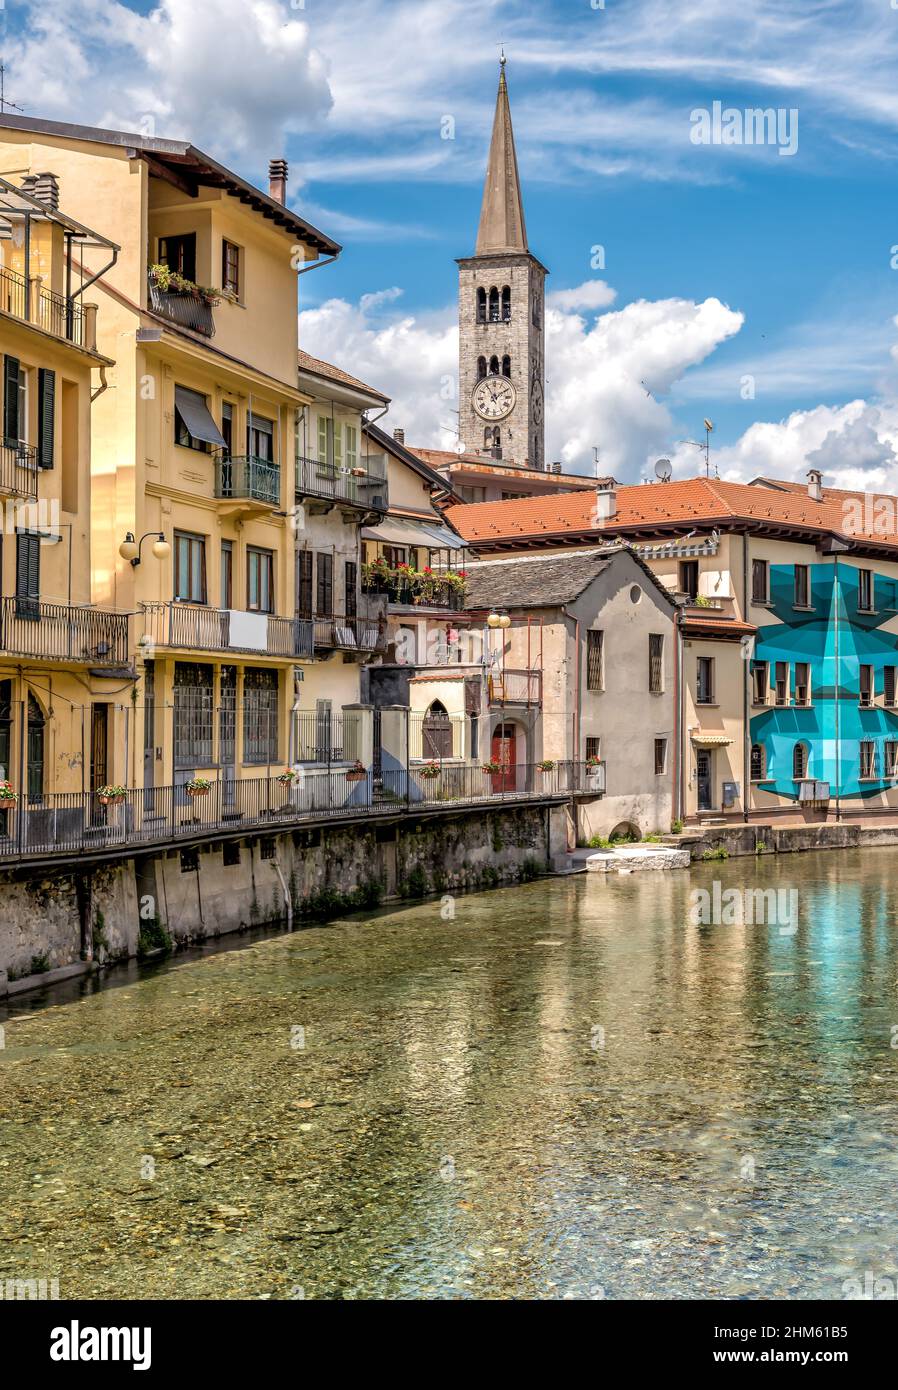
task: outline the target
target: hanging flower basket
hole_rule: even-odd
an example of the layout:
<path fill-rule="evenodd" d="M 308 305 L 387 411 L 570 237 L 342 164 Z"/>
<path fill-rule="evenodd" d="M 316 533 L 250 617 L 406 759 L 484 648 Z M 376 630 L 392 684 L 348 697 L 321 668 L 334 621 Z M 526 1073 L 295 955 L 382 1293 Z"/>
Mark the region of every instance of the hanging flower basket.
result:
<path fill-rule="evenodd" d="M 366 779 L 367 775 L 367 771 L 361 762 L 357 761 L 346 771 L 346 780 L 353 783 L 360 782 Z"/>
<path fill-rule="evenodd" d="M 0 808 L 4 805 L 15 805 L 18 801 L 18 793 L 14 791 L 9 781 L 0 782 Z"/>
<path fill-rule="evenodd" d="M 200 778 L 193 778 L 184 784 L 184 789 L 188 795 L 195 798 L 207 795 L 213 785 L 208 779 Z"/>
<path fill-rule="evenodd" d="M 289 785 L 297 779 L 298 774 L 294 770 L 288 769 L 278 774 L 276 779 L 280 784 Z"/>
<path fill-rule="evenodd" d="M 98 788 L 96 793 L 101 804 L 106 806 L 111 805 L 118 805 L 123 803 L 126 797 L 126 788 L 119 785 L 105 785 Z"/>
<path fill-rule="evenodd" d="M 417 769 L 418 775 L 423 778 L 429 780 L 434 779 L 440 776 L 442 770 L 440 765 L 435 762 L 430 762 Z"/>
<path fill-rule="evenodd" d="M 494 775 L 498 774 L 501 770 L 501 765 L 496 761 L 492 760 L 482 765 L 482 771 L 487 774 Z"/>

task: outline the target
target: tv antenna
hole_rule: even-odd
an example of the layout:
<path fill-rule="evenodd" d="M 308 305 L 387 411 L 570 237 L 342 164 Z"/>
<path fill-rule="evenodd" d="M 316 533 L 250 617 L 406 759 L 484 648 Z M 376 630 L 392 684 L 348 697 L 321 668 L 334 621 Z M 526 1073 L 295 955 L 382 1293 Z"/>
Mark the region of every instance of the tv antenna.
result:
<path fill-rule="evenodd" d="M 0 115 L 8 109 L 22 112 L 24 107 L 9 100 L 5 97 L 5 65 L 0 61 Z"/>
<path fill-rule="evenodd" d="M 599 470 L 600 456 L 600 451 L 599 446 L 593 446 L 594 464 L 594 473 L 596 478 L 599 478 L 600 474 Z"/>
<path fill-rule="evenodd" d="M 710 477 L 710 436 L 714 429 L 713 422 L 706 417 L 703 421 L 705 430 L 706 438 L 704 443 L 698 441 L 688 440 L 679 440 L 678 443 L 691 445 L 698 448 L 704 452 L 705 456 L 705 461 L 706 477 Z M 717 476 L 716 469 L 715 470 L 715 476 Z"/>

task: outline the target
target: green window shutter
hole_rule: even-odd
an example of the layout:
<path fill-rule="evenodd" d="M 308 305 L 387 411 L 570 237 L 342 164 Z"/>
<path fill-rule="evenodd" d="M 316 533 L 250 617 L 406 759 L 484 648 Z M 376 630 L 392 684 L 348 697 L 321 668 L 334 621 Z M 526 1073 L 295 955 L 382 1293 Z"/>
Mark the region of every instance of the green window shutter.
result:
<path fill-rule="evenodd" d="M 5 442 L 10 445 L 16 445 L 20 438 L 19 401 L 19 388 L 20 366 L 19 360 L 7 354 L 4 359 L 3 433 Z"/>
<path fill-rule="evenodd" d="M 345 446 L 346 466 L 351 469 L 357 466 L 357 429 L 353 426 L 347 425 L 345 432 Z"/>
<path fill-rule="evenodd" d="M 43 469 L 52 469 L 54 461 L 55 417 L 55 371 L 40 367 L 38 375 L 38 464 Z"/>
<path fill-rule="evenodd" d="M 342 427 L 340 421 L 334 420 L 333 425 L 334 451 L 334 464 L 338 469 L 342 463 Z"/>
<path fill-rule="evenodd" d="M 36 535 L 19 532 L 17 538 L 16 597 L 37 600 L 40 595 L 40 538 Z"/>
<path fill-rule="evenodd" d="M 320 463 L 327 463 L 327 422 L 326 418 L 322 416 L 318 416 L 318 458 Z"/>

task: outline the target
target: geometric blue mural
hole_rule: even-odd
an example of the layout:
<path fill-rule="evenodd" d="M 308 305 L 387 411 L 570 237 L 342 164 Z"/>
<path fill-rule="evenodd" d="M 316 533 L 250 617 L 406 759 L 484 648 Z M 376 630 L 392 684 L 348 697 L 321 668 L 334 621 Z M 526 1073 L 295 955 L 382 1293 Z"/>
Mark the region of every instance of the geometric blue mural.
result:
<path fill-rule="evenodd" d="M 809 565 L 810 599 L 814 612 L 794 609 L 794 565 L 770 565 L 770 607 L 780 622 L 758 627 L 752 667 L 759 662 L 769 662 L 769 681 L 773 686 L 776 661 L 790 666 L 790 700 L 794 691 L 796 663 L 809 663 L 812 707 L 770 706 L 750 718 L 751 742 L 765 746 L 765 778 L 757 786 L 796 801 L 799 788 L 793 779 L 793 748 L 800 741 L 808 747 L 807 777 L 830 783 L 831 797 L 866 798 L 896 785 L 894 779 L 882 777 L 886 767 L 884 742 L 898 740 L 898 714 L 883 708 L 860 708 L 860 665 L 872 665 L 876 695 L 881 695 L 884 685 L 883 667 L 898 665 L 898 634 L 882 631 L 882 625 L 896 616 L 896 581 L 874 574 L 873 614 L 858 609 L 858 571 L 850 566 L 831 563 Z M 876 743 L 876 779 L 860 781 L 860 741 Z"/>

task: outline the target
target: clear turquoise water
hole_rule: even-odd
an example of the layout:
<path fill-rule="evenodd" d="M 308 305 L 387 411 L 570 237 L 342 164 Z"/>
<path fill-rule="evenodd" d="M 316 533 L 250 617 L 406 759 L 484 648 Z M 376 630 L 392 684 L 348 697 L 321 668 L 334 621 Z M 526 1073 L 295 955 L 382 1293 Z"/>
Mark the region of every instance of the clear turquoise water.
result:
<path fill-rule="evenodd" d="M 898 1024 L 898 860 L 886 849 L 718 863 L 679 873 L 557 879 L 458 899 L 451 920 L 432 901 L 118 976 L 118 986 L 24 1002 L 6 1020 L 0 1072 L 0 1277 L 58 1277 L 62 1297 L 285 1298 L 841 1297 L 845 1279 L 898 1273 L 898 1114 L 892 1028 Z M 725 886 L 780 886 L 799 890 L 799 930 L 788 937 L 775 928 L 689 925 L 689 890 L 718 878 Z"/>

